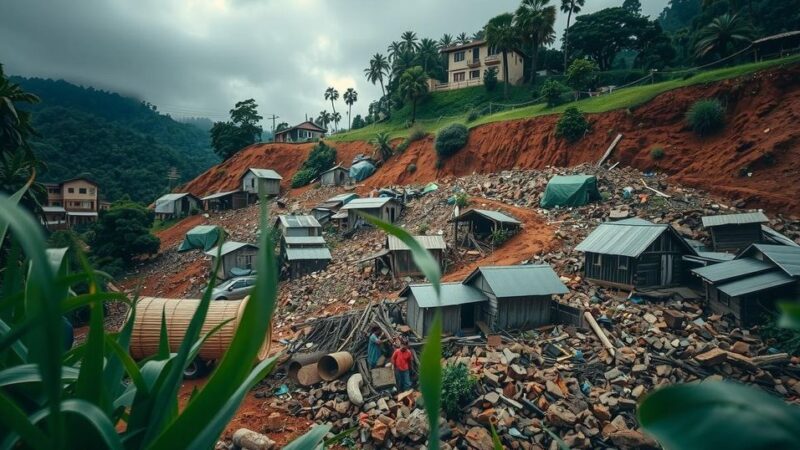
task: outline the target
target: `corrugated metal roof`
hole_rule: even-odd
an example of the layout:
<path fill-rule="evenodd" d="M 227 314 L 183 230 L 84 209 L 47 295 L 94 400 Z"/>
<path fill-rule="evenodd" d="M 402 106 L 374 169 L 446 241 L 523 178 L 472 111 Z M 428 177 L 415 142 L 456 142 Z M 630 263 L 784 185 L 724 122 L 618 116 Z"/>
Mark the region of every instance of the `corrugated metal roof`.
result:
<path fill-rule="evenodd" d="M 322 236 L 287 236 L 283 238 L 287 245 L 303 245 L 318 244 L 323 246 L 327 244 Z"/>
<path fill-rule="evenodd" d="M 774 271 L 761 274 L 717 286 L 720 291 L 732 297 L 744 295 L 760 291 L 789 284 L 797 281 L 780 270 L 774 270 Z"/>
<path fill-rule="evenodd" d="M 250 168 L 249 171 L 253 173 L 257 178 L 282 180 L 282 177 L 275 171 L 271 169 L 266 169 Z"/>
<path fill-rule="evenodd" d="M 758 249 L 768 258 L 790 276 L 796 277 L 800 276 L 800 247 L 787 246 L 781 245 L 753 244 L 750 246 Z M 746 249 L 743 255 L 750 254 Z"/>
<path fill-rule="evenodd" d="M 321 226 L 315 217 L 310 215 L 281 215 L 277 218 L 285 228 L 305 228 L 309 227 L 316 228 L 322 227 Z"/>
<path fill-rule="evenodd" d="M 691 269 L 693 273 L 712 283 L 716 283 L 737 278 L 744 276 L 756 274 L 774 270 L 774 266 L 770 264 L 751 258 L 743 258 L 734 260 L 695 269 Z"/>
<path fill-rule="evenodd" d="M 442 235 L 434 235 L 432 236 L 412 236 L 423 248 L 430 250 L 439 249 L 443 250 L 446 249 L 446 243 Z M 409 250 L 408 246 L 398 238 L 390 234 L 387 238 L 388 249 L 393 251 L 396 250 Z"/>
<path fill-rule="evenodd" d="M 633 257 L 637 257 L 664 232 L 668 230 L 669 226 L 661 224 L 640 224 L 616 222 L 607 222 L 601 224 L 574 249 L 577 251 Z"/>
<path fill-rule="evenodd" d="M 464 212 L 458 217 L 459 219 L 463 218 L 468 215 L 475 213 L 485 217 L 491 220 L 502 223 L 521 224 L 521 222 L 516 219 L 501 212 L 497 211 L 486 210 L 480 209 L 471 209 Z"/>
<path fill-rule="evenodd" d="M 409 290 L 413 294 L 419 306 L 423 308 L 454 306 L 479 302 L 488 301 L 488 297 L 479 290 L 467 285 L 456 282 L 454 283 L 443 283 L 440 285 L 441 289 L 441 302 L 437 301 L 435 290 L 431 284 L 423 284 L 409 285 L 401 292 L 401 296 L 407 296 Z"/>
<path fill-rule="evenodd" d="M 761 223 L 768 222 L 768 219 L 763 212 L 756 212 L 752 213 L 745 213 L 724 215 L 706 216 L 702 217 L 703 226 L 707 228 L 724 225 L 738 225 L 754 223 Z"/>
<path fill-rule="evenodd" d="M 167 194 L 160 197 L 156 200 L 156 203 L 163 202 L 171 202 L 179 199 L 185 196 L 189 195 L 189 193 L 170 193 L 172 194 Z"/>
<path fill-rule="evenodd" d="M 615 221 L 613 222 L 617 224 L 630 225 L 654 225 L 654 223 L 642 218 L 636 217 L 624 219 Z"/>
<path fill-rule="evenodd" d="M 761 227 L 763 235 L 767 240 L 777 244 L 798 247 L 800 247 L 800 245 L 795 242 L 786 236 L 769 227 L 763 224 Z"/>
<path fill-rule="evenodd" d="M 696 252 L 698 257 L 704 258 L 710 260 L 715 260 L 721 262 L 734 260 L 735 255 L 728 253 L 723 252 L 701 251 L 697 250 Z"/>
<path fill-rule="evenodd" d="M 545 264 L 531 264 L 527 265 L 499 266 L 479 267 L 463 281 L 467 285 L 478 273 L 482 274 L 492 290 L 497 297 L 512 297 L 542 295 L 564 294 L 569 291 L 550 266 Z"/>
<path fill-rule="evenodd" d="M 228 191 L 226 192 L 220 192 L 206 196 L 200 199 L 204 201 L 211 200 L 228 196 L 238 192 L 240 191 Z"/>
<path fill-rule="evenodd" d="M 377 197 L 375 198 L 360 198 L 354 199 L 350 201 L 345 205 L 341 208 L 342 210 L 357 209 L 370 209 L 379 208 L 383 206 L 387 203 L 395 200 L 388 197 Z"/>
<path fill-rule="evenodd" d="M 339 169 L 340 170 L 349 171 L 349 169 L 337 164 L 329 169 L 326 170 L 322 172 L 321 173 L 320 175 Z"/>
<path fill-rule="evenodd" d="M 342 202 L 346 203 L 355 199 L 359 198 L 358 194 L 352 193 L 343 193 L 330 198 L 325 202 Z"/>
<path fill-rule="evenodd" d="M 344 219 L 348 217 L 348 215 L 346 211 L 340 211 L 329 218 L 334 219 Z"/>
<path fill-rule="evenodd" d="M 256 249 L 258 248 L 256 245 L 252 244 L 233 241 L 228 241 L 222 244 L 221 257 L 230 253 L 245 247 L 252 247 Z M 219 247 L 215 247 L 205 252 L 205 254 L 216 258 L 218 251 Z"/>
<path fill-rule="evenodd" d="M 312 247 L 308 248 L 285 248 L 286 259 L 290 261 L 305 260 L 328 260 L 332 259 L 331 253 L 327 247 Z"/>

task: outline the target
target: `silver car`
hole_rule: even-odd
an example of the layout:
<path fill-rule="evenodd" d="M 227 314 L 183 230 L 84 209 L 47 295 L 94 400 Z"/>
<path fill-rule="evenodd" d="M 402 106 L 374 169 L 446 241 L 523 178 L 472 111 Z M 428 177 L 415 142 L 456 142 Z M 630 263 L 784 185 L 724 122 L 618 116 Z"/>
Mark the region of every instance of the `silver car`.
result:
<path fill-rule="evenodd" d="M 247 296 L 250 292 L 255 284 L 256 280 L 256 276 L 247 276 L 243 277 L 236 277 L 223 282 L 212 291 L 212 300 L 232 300 L 241 299 Z"/>

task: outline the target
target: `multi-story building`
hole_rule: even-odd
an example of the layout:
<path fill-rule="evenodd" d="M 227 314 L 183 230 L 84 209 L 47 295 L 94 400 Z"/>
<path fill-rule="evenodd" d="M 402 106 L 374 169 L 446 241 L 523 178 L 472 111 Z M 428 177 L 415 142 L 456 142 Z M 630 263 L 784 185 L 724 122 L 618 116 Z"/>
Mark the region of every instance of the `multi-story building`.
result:
<path fill-rule="evenodd" d="M 503 68 L 503 54 L 488 45 L 485 40 L 475 40 L 467 44 L 460 44 L 441 49 L 440 52 L 447 56 L 448 64 L 448 78 L 446 83 L 440 83 L 431 79 L 430 91 L 458 89 L 482 84 L 485 72 L 492 68 L 496 68 L 498 81 L 503 82 L 505 76 Z M 518 85 L 524 83 L 524 60 L 522 55 L 514 51 L 507 53 L 509 84 Z"/>
<path fill-rule="evenodd" d="M 106 203 L 99 201 L 99 191 L 96 183 L 86 177 L 80 177 L 57 183 L 45 183 L 48 194 L 47 205 L 43 207 L 48 227 L 52 229 L 58 229 L 69 228 L 75 225 L 93 222 L 97 220 L 100 203 Z"/>

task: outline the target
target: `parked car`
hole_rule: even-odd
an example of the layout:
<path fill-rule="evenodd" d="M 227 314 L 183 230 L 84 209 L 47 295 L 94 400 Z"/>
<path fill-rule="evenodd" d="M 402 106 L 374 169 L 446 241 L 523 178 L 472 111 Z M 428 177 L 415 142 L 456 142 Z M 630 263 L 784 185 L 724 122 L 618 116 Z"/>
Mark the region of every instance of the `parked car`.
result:
<path fill-rule="evenodd" d="M 231 300 L 242 299 L 248 295 L 256 283 L 256 276 L 246 276 L 244 277 L 236 277 L 222 283 L 212 291 L 212 300 Z"/>

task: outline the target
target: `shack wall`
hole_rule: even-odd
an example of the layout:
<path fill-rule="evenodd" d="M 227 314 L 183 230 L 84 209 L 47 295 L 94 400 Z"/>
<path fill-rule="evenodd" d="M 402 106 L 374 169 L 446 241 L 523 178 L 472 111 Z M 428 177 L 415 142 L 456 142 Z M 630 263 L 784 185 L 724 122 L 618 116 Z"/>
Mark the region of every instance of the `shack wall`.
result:
<path fill-rule="evenodd" d="M 632 286 L 633 282 L 633 275 L 636 269 L 636 259 L 625 256 L 600 254 L 588 252 L 584 256 L 584 272 L 585 278 L 598 281 L 602 281 L 622 286 Z"/>
<path fill-rule="evenodd" d="M 761 242 L 762 233 L 761 224 L 757 223 L 737 225 L 722 225 L 711 228 L 711 234 L 713 247 L 715 251 L 738 251 L 753 243 L 757 243 Z"/>
<path fill-rule="evenodd" d="M 526 296 L 522 297 L 508 297 L 498 298 L 498 306 L 497 317 L 495 321 L 495 329 L 529 329 L 548 324 L 550 323 L 552 298 L 549 296 Z"/>

